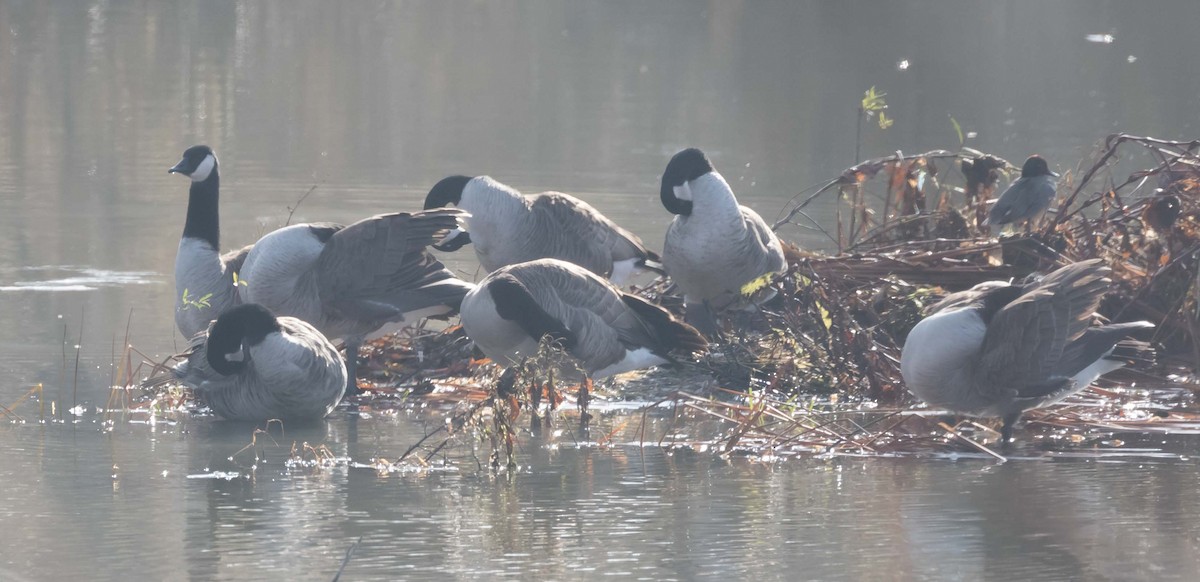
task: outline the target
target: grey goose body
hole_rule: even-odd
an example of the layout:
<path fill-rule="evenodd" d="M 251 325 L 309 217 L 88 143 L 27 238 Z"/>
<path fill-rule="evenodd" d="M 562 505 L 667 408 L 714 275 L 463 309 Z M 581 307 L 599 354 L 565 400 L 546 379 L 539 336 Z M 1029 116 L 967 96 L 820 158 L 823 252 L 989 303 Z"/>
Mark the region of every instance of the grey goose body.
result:
<path fill-rule="evenodd" d="M 1021 177 L 1008 186 L 989 211 L 987 222 L 995 232 L 1007 224 L 1031 224 L 1046 212 L 1052 204 L 1056 193 L 1056 174 L 1050 170 L 1045 160 L 1039 156 L 1033 154 L 1023 163 Z"/>
<path fill-rule="evenodd" d="M 193 338 L 186 360 L 173 367 L 171 375 L 195 390 L 196 394 L 219 416 L 227 420 L 260 421 L 275 419 L 288 421 L 321 419 L 333 410 L 341 400 L 347 384 L 347 371 L 335 347 L 316 328 L 301 320 L 290 317 L 277 317 L 264 307 L 254 304 L 243 304 L 230 309 L 217 318 L 206 333 Z"/>
<path fill-rule="evenodd" d="M 548 336 L 559 341 L 589 374 L 597 378 L 669 362 L 672 354 L 686 354 L 702 350 L 706 342 L 696 330 L 674 318 L 662 308 L 623 292 L 610 282 L 574 264 L 555 259 L 542 259 L 503 267 L 488 275 L 463 301 L 460 317 L 466 333 L 484 353 L 502 365 L 509 365 L 535 353 L 542 337 Z"/>
<path fill-rule="evenodd" d="M 465 214 L 461 209 L 439 209 L 425 212 L 376 215 L 347 226 L 329 223 L 298 224 L 273 231 L 256 242 L 241 270 L 246 284 L 240 291 L 247 302 L 259 303 L 279 314 L 305 319 L 329 338 L 345 340 L 351 389 L 356 389 L 356 358 L 358 348 L 369 335 L 413 325 L 422 318 L 451 314 L 474 286 L 459 279 L 425 249 L 447 235 Z"/>
<path fill-rule="evenodd" d="M 545 258 L 555 258 L 576 264 L 622 286 L 637 271 L 657 271 L 658 256 L 647 248 L 637 236 L 613 222 L 589 204 L 573 196 L 556 192 L 526 195 L 487 176 L 451 176 L 440 181 L 430 190 L 425 203 L 426 209 L 452 204 L 470 213 L 466 233 L 458 233 L 438 248 L 453 250 L 468 242 L 473 245 L 481 266 L 489 273 L 505 266 Z"/>
<path fill-rule="evenodd" d="M 1098 259 L 1067 265 L 1030 284 L 990 282 L 948 296 L 910 331 L 902 350 L 901 371 L 908 390 L 928 405 L 971 416 L 999 417 L 1004 420 L 1002 434 L 1007 443 L 1013 426 L 1023 411 L 1048 406 L 1084 389 L 1102 375 L 1126 365 L 1129 361 L 1153 355 L 1147 344 L 1127 339 L 1155 326 L 1146 321 L 1092 326 L 1092 317 L 1110 281 L 1106 276 L 1109 271 Z"/>
<path fill-rule="evenodd" d="M 250 246 L 224 254 L 220 254 L 219 199 L 219 170 L 217 158 L 208 146 L 199 145 L 186 149 L 179 163 L 169 169 L 169 173 L 177 173 L 190 177 L 189 198 L 184 229 L 177 252 L 175 266 L 175 318 L 177 329 L 188 339 L 206 330 L 211 322 L 221 313 L 241 302 L 233 277 L 239 271 L 249 252 Z"/>
<path fill-rule="evenodd" d="M 703 321 L 692 317 L 695 310 L 721 309 L 738 303 L 743 297 L 743 286 L 761 278 L 786 271 L 787 264 L 780 241 L 763 219 L 752 209 L 739 205 L 730 186 L 699 149 L 687 149 L 676 154 L 669 163 L 662 177 L 660 196 L 665 207 L 675 215 L 666 233 L 662 260 L 667 273 L 684 294 L 690 321 Z"/>

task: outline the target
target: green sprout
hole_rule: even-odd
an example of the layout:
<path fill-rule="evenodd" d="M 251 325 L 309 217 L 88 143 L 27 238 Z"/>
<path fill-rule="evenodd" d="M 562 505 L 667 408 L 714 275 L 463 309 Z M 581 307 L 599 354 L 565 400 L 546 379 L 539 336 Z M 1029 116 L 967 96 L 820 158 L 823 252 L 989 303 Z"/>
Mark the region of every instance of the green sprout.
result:
<path fill-rule="evenodd" d="M 952 124 L 954 129 L 956 133 L 961 146 L 965 143 L 964 136 L 963 132 L 959 123 L 953 116 L 948 114 L 949 119 Z"/>
<path fill-rule="evenodd" d="M 191 297 L 188 289 L 185 288 L 181 298 L 182 310 L 186 310 L 194 306 L 198 310 L 211 307 L 209 300 L 213 294 L 209 293 L 197 299 Z"/>
<path fill-rule="evenodd" d="M 884 98 L 886 93 L 877 91 L 874 85 L 865 92 L 858 109 L 855 149 L 855 164 L 861 161 L 861 139 L 862 123 L 864 119 L 878 115 L 878 122 L 880 129 L 888 129 L 895 123 L 894 119 L 887 116 L 885 112 L 888 106 Z"/>

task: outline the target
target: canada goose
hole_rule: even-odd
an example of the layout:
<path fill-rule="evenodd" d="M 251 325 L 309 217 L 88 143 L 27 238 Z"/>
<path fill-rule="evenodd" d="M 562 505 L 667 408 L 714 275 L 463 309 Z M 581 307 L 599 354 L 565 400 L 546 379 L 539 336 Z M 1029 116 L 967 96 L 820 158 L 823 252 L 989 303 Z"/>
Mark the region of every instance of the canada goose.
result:
<path fill-rule="evenodd" d="M 1048 406 L 1087 387 L 1102 375 L 1154 354 L 1147 344 L 1126 339 L 1140 330 L 1155 327 L 1144 321 L 1090 327 L 1092 316 L 1111 281 L 1106 275 L 1111 271 L 1095 259 L 1064 266 L 1036 282 L 1022 285 L 991 281 L 949 296 L 933 307 L 933 313 L 918 323 L 910 332 L 902 350 L 901 372 L 909 391 L 932 406 L 967 415 L 1003 418 L 1002 439 L 1007 444 L 1014 425 L 1023 411 Z"/>
<path fill-rule="evenodd" d="M 233 307 L 219 316 L 207 333 L 195 337 L 185 360 L 172 368 L 172 375 L 196 391 L 218 416 L 231 420 L 260 421 L 273 419 L 288 420 L 307 420 L 323 418 L 340 402 L 347 384 L 347 372 L 335 347 L 315 328 L 302 320 L 291 317 L 277 317 L 263 306 L 249 303 Z"/>
<path fill-rule="evenodd" d="M 684 293 L 688 321 L 707 333 L 714 333 L 716 326 L 712 311 L 728 307 L 753 290 L 746 288 L 768 276 L 786 271 L 787 265 L 780 242 L 772 230 L 755 211 L 738 204 L 732 189 L 701 150 L 692 148 L 681 151 L 671 158 L 662 176 L 660 194 L 663 206 L 675 216 L 667 231 L 664 244 L 663 261 L 667 273 Z"/>
<path fill-rule="evenodd" d="M 240 269 L 249 251 L 250 246 L 220 255 L 219 200 L 219 171 L 217 158 L 209 146 L 198 145 L 187 149 L 178 163 L 169 169 L 169 173 L 177 173 L 190 177 L 189 199 L 183 234 L 178 248 L 175 266 L 175 321 L 180 332 L 189 339 L 208 328 L 209 323 L 224 311 L 240 303 L 233 277 Z"/>
<path fill-rule="evenodd" d="M 328 223 L 298 224 L 275 230 L 258 240 L 243 263 L 241 276 L 246 285 L 239 290 L 245 301 L 259 303 L 278 313 L 306 320 L 328 337 L 344 339 L 350 392 L 357 393 L 357 350 L 369 335 L 390 324 L 388 331 L 415 323 L 422 318 L 448 314 L 457 309 L 466 293 L 475 286 L 459 279 L 424 248 L 447 235 L 467 213 L 457 209 L 439 209 L 425 212 L 382 214 L 345 226 Z"/>
<path fill-rule="evenodd" d="M 457 231 L 434 248 L 450 251 L 473 242 L 480 264 L 489 273 L 508 265 L 544 258 L 556 258 L 576 264 L 622 287 L 634 273 L 641 271 L 661 272 L 656 254 L 646 248 L 637 236 L 614 223 L 586 202 L 566 194 L 555 192 L 526 195 L 487 176 L 471 177 L 458 175 L 445 178 L 437 183 L 427 195 L 424 206 L 427 210 L 453 204 L 471 214 L 466 220 L 467 232 Z"/>
<path fill-rule="evenodd" d="M 1022 223 L 1031 224 L 1049 208 L 1055 197 L 1056 183 L 1054 179 L 1060 175 L 1049 170 L 1046 160 L 1037 155 L 1031 155 L 1023 164 L 1020 178 L 1015 181 L 1003 192 L 989 211 L 986 223 L 996 232 L 1005 225 Z"/>
<path fill-rule="evenodd" d="M 464 298 L 460 313 L 461 322 L 467 334 L 485 354 L 503 365 L 517 362 L 520 357 L 535 354 L 541 337 L 548 335 L 560 342 L 566 351 L 579 360 L 584 370 L 597 379 L 624 372 L 669 362 L 671 353 L 689 353 L 702 350 L 707 342 L 694 328 L 673 318 L 667 311 L 640 298 L 622 292 L 614 285 L 580 266 L 557 259 L 542 259 L 503 267 L 490 274 Z"/>

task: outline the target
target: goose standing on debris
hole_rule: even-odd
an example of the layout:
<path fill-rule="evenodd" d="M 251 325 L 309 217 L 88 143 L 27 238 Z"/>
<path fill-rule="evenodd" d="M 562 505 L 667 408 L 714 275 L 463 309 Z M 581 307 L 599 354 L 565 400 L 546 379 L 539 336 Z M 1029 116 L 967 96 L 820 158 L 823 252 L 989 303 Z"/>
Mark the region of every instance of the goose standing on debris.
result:
<path fill-rule="evenodd" d="M 169 169 L 169 173 L 177 173 L 190 178 L 189 199 L 183 234 L 178 248 L 175 266 L 175 321 L 180 332 L 189 339 L 207 329 L 212 320 L 228 309 L 240 303 L 234 278 L 250 250 L 250 246 L 224 255 L 220 254 L 219 197 L 219 170 L 217 158 L 209 146 L 199 145 L 187 149 L 178 163 Z"/>
<path fill-rule="evenodd" d="M 587 203 L 570 195 L 554 192 L 526 195 L 487 176 L 472 177 L 457 175 L 440 180 L 428 193 L 423 207 L 429 209 L 453 204 L 471 214 L 465 221 L 467 231 L 458 230 L 434 248 L 451 251 L 473 243 L 480 265 L 489 273 L 505 266 L 543 258 L 556 258 L 576 264 L 622 287 L 638 271 L 661 272 L 658 256 L 646 248 L 637 236 L 616 224 Z"/>
<path fill-rule="evenodd" d="M 1106 275 L 1111 271 L 1096 259 L 1064 266 L 1036 282 L 1027 284 L 989 282 L 946 297 L 910 332 L 902 350 L 901 373 L 909 391 L 928 404 L 960 414 L 1003 418 L 1002 439 L 1006 444 L 1022 411 L 1048 406 L 1086 388 L 1100 376 L 1135 361 L 1154 357 L 1148 344 L 1127 338 L 1154 325 L 1144 321 L 1091 327 L 1092 316 L 1111 281 Z"/>
<path fill-rule="evenodd" d="M 257 304 L 241 304 L 221 314 L 206 334 L 195 337 L 186 359 L 172 368 L 172 375 L 195 390 L 197 394 L 219 416 L 228 420 L 261 421 L 276 419 L 287 421 L 320 419 L 333 410 L 341 400 L 347 384 L 347 372 L 335 347 L 315 328 L 302 320 L 290 317 L 277 317 L 267 309 Z"/>
<path fill-rule="evenodd" d="M 731 306 L 767 282 L 765 278 L 786 271 L 787 264 L 780 241 L 770 228 L 756 212 L 738 204 L 732 189 L 701 150 L 692 148 L 681 151 L 670 160 L 662 177 L 660 195 L 664 208 L 676 215 L 667 230 L 663 254 L 663 264 L 668 274 L 684 294 L 688 321 L 710 335 L 717 330 L 714 311 Z"/>
<path fill-rule="evenodd" d="M 1057 173 L 1051 171 L 1043 158 L 1037 155 L 1028 157 L 1022 166 L 1021 177 L 1012 183 L 1000 196 L 990 210 L 986 222 L 996 233 L 1006 224 L 1024 224 L 1031 225 L 1049 208 L 1055 198 Z"/>
<path fill-rule="evenodd" d="M 670 362 L 672 353 L 687 354 L 703 350 L 707 342 L 694 328 L 673 318 L 667 311 L 638 297 L 624 293 L 611 283 L 578 265 L 555 259 L 542 259 L 503 267 L 490 274 L 463 300 L 460 317 L 467 334 L 485 354 L 503 365 L 515 363 L 523 356 L 534 356 L 542 337 L 549 336 L 561 342 L 562 347 L 580 362 L 584 370 L 597 379 L 624 372 Z"/>
<path fill-rule="evenodd" d="M 241 268 L 246 285 L 239 290 L 245 301 L 259 303 L 277 313 L 299 318 L 312 324 L 327 337 L 344 339 L 350 393 L 357 393 L 357 350 L 370 334 L 414 324 L 422 318 L 446 315 L 456 310 L 473 285 L 457 278 L 425 248 L 448 235 L 467 213 L 457 209 L 440 209 L 422 212 L 377 215 L 346 226 L 328 223 L 297 224 L 273 231 L 256 242 Z"/>

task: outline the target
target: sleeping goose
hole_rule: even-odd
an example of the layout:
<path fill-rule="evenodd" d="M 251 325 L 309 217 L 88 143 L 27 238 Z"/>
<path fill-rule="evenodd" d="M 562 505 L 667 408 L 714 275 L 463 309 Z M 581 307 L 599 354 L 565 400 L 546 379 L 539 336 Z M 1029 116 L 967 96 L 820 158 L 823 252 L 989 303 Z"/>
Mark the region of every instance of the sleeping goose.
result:
<path fill-rule="evenodd" d="M 268 309 L 256 304 L 242 304 L 228 310 L 219 316 L 207 333 L 194 338 L 186 360 L 173 367 L 172 375 L 188 386 L 223 419 L 248 421 L 321 419 L 340 402 L 347 384 L 345 367 L 335 347 L 311 325 L 293 317 L 276 317 Z"/>
<path fill-rule="evenodd" d="M 572 196 L 556 192 L 526 195 L 487 176 L 471 177 L 458 175 L 442 179 L 428 193 L 424 206 L 427 210 L 453 204 L 471 214 L 465 221 L 467 231 L 457 231 L 435 248 L 451 252 L 469 243 L 473 244 L 481 266 L 489 273 L 508 265 L 544 258 L 556 258 L 576 264 L 622 287 L 633 274 L 642 271 L 660 272 L 657 255 L 646 248 L 637 236 L 614 223 L 586 202 Z"/>
<path fill-rule="evenodd" d="M 767 277 L 784 272 L 788 267 L 780 242 L 772 230 L 755 211 L 738 204 L 731 188 L 701 150 L 692 148 L 677 153 L 668 163 L 661 180 L 660 196 L 665 209 L 676 215 L 667 230 L 662 258 L 667 273 L 684 294 L 688 321 L 708 334 L 717 330 L 712 312 L 734 305 L 748 292 L 748 284 L 757 285 Z"/>
<path fill-rule="evenodd" d="M 358 349 L 369 334 L 392 331 L 415 323 L 422 318 L 444 315 L 454 312 L 473 285 L 457 278 L 424 248 L 446 236 L 467 213 L 457 209 L 439 209 L 430 211 L 376 215 L 347 226 L 328 223 L 299 224 L 278 229 L 257 240 L 242 266 L 241 277 L 246 283 L 239 291 L 247 302 L 259 303 L 277 313 L 306 320 L 328 337 L 344 339 L 350 393 L 357 392 L 356 368 Z"/>
<path fill-rule="evenodd" d="M 910 332 L 902 350 L 901 373 L 909 391 L 930 405 L 961 414 L 1003 418 L 1002 439 L 1006 444 L 1011 437 L 1013 426 L 1023 411 L 1049 406 L 1086 388 L 1100 376 L 1154 354 L 1147 344 L 1126 339 L 1154 325 L 1144 321 L 1090 327 L 1092 316 L 1111 281 L 1105 276 L 1111 271 L 1096 259 L 1063 266 L 1035 283 L 1023 284 L 989 282 L 946 297 Z"/>
<path fill-rule="evenodd" d="M 1007 224 L 1031 224 L 1051 207 L 1056 191 L 1056 178 L 1060 175 L 1051 171 L 1043 158 L 1037 155 L 1028 157 L 1022 166 L 1021 177 L 1008 186 L 989 211 L 986 223 L 996 232 Z"/>
<path fill-rule="evenodd" d="M 559 341 L 566 351 L 579 360 L 584 370 L 597 379 L 624 372 L 670 362 L 670 353 L 686 354 L 703 350 L 706 340 L 693 328 L 675 319 L 665 310 L 638 297 L 624 293 L 608 281 L 577 265 L 556 259 L 542 259 L 498 268 L 464 298 L 460 313 L 461 322 L 467 334 L 486 355 L 503 365 L 517 362 L 521 357 L 535 355 L 540 338 L 547 335 Z"/>
<path fill-rule="evenodd" d="M 169 173 L 176 173 L 190 177 L 189 199 L 183 234 L 178 248 L 175 266 L 175 321 L 180 332 L 189 339 L 208 328 L 209 323 L 219 314 L 240 303 L 233 276 L 241 267 L 251 247 L 220 255 L 219 200 L 219 171 L 217 158 L 208 146 L 198 145 L 187 149 L 179 163 L 169 169 Z"/>

